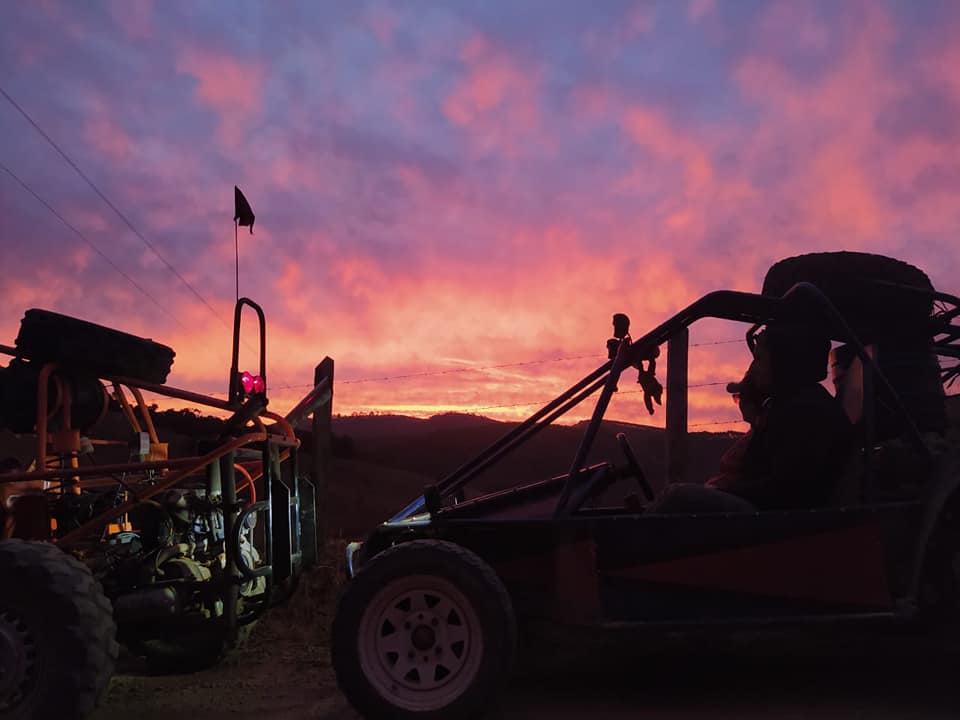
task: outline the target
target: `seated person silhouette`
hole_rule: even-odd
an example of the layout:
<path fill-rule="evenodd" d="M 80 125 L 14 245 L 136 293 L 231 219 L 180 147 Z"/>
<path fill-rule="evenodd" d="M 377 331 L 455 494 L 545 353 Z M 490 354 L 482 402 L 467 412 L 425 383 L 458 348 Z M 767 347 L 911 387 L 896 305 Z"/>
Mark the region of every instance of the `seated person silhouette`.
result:
<path fill-rule="evenodd" d="M 736 494 L 738 486 L 744 481 L 744 461 L 748 447 L 753 438 L 753 431 L 764 409 L 764 403 L 768 398 L 757 385 L 755 363 L 751 363 L 743 378 L 738 382 L 728 383 L 726 388 L 739 407 L 743 419 L 751 428 L 732 445 L 720 459 L 718 473 L 707 480 L 706 487 L 713 488 Z"/>
<path fill-rule="evenodd" d="M 827 503 L 842 471 L 852 440 L 852 429 L 840 405 L 819 382 L 826 378 L 830 341 L 800 326 L 771 326 L 757 336 L 754 359 L 743 381 L 730 387 L 740 395 L 741 411 L 752 428 L 722 459 L 719 473 L 702 486 L 683 483 L 669 485 L 650 507 L 648 512 L 734 512 L 752 509 L 779 510 L 821 507 Z M 743 405 L 745 387 L 748 403 Z"/>

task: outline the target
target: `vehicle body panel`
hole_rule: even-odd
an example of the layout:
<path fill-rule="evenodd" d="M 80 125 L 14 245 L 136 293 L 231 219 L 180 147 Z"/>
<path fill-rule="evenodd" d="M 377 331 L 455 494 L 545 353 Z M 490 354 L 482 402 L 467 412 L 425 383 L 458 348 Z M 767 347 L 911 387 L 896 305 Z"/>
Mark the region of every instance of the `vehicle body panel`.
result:
<path fill-rule="evenodd" d="M 510 591 L 519 616 L 579 624 L 628 623 L 719 622 L 883 613 L 892 615 L 910 603 L 912 546 L 903 540 L 915 536 L 923 516 L 920 503 L 901 503 L 880 506 L 791 512 L 677 515 L 585 513 L 564 519 L 458 519 L 427 521 L 422 517 L 381 525 L 368 542 L 372 549 L 409 538 L 428 536 L 451 541 L 473 550 L 494 567 Z"/>

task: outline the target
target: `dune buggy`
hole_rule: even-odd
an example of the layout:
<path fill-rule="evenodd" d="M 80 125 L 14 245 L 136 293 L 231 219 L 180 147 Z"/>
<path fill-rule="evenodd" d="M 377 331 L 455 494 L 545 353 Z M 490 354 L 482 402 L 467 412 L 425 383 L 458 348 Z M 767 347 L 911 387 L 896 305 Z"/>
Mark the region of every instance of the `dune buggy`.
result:
<path fill-rule="evenodd" d="M 164 384 L 175 354 L 164 345 L 88 322 L 41 310 L 27 310 L 14 347 L 0 346 L 13 360 L 0 370 L 0 429 L 34 438 L 32 453 L 8 458 L 0 482 L 6 520 L 0 542 L 0 719 L 83 718 L 95 705 L 112 675 L 120 641 L 161 670 L 185 671 L 213 664 L 270 607 L 292 593 L 301 570 L 317 556 L 314 486 L 298 472 L 298 440 L 292 427 L 331 395 L 326 377 L 285 417 L 267 410 L 265 317 L 260 307 L 244 297 L 236 302 L 228 398 L 222 399 L 183 390 Z M 144 391 L 229 413 L 217 434 L 207 438 L 186 438 L 192 448 L 178 457 L 158 435 Z M 259 368 L 256 374 L 238 369 L 241 313 L 251 307 L 259 320 Z M 111 418 L 128 426 L 99 439 L 92 435 L 112 408 Z"/>
<path fill-rule="evenodd" d="M 332 659 L 342 691 L 366 717 L 463 718 L 483 713 L 509 674 L 519 625 L 546 621 L 570 628 L 649 628 L 768 627 L 808 623 L 898 622 L 951 615 L 957 608 L 960 565 L 960 450 L 948 437 L 944 384 L 957 376 L 960 298 L 935 291 L 924 273 L 894 259 L 855 253 L 827 253 L 786 259 L 770 268 L 761 295 L 727 290 L 708 294 L 632 342 L 620 316 L 610 360 L 435 485 L 347 550 L 348 580 L 333 623 Z M 661 389 L 653 373 L 661 345 L 667 350 L 666 430 L 669 480 L 685 480 L 688 327 L 706 317 L 747 324 L 745 342 L 752 344 L 760 328 L 789 322 L 817 326 L 833 340 L 836 393 L 858 436 L 832 498 L 822 506 L 785 511 L 650 513 L 654 491 L 624 435 L 622 462 L 585 463 L 623 372 L 636 367 L 650 399 Z M 567 473 L 477 497 L 466 495 L 470 481 L 566 412 L 597 393 L 599 397 Z M 642 502 L 596 503 L 620 486 L 628 500 L 635 490 Z"/>

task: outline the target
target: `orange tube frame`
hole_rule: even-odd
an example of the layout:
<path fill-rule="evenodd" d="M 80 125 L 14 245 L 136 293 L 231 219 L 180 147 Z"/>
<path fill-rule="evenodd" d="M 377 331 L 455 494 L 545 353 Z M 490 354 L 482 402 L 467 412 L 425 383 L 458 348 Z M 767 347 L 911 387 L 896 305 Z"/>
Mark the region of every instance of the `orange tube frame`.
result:
<path fill-rule="evenodd" d="M 240 463 L 235 463 L 234 467 L 244 478 L 244 484 L 236 486 L 236 492 L 238 493 L 243 490 L 249 488 L 250 498 L 248 505 L 256 504 L 257 495 L 255 485 L 255 478 L 251 476 L 250 472 Z"/>
<path fill-rule="evenodd" d="M 68 478 L 79 488 L 85 484 L 82 478 L 89 476 L 101 476 L 89 479 L 90 486 L 104 484 L 103 476 L 121 472 L 133 472 L 157 469 L 173 471 L 158 483 L 138 493 L 138 498 L 109 509 L 55 541 L 61 545 L 68 545 L 99 531 L 113 520 L 125 514 L 140 502 L 162 492 L 230 452 L 246 445 L 273 437 L 275 442 L 286 447 L 279 455 L 281 463 L 289 457 L 290 449 L 300 445 L 293 428 L 285 418 L 268 410 L 253 418 L 257 430 L 240 436 L 203 456 L 158 461 L 86 467 L 78 467 L 74 461 L 70 467 L 49 469 L 46 464 L 49 431 L 48 418 L 51 412 L 62 411 L 64 428 L 70 429 L 71 404 L 69 394 L 60 381 L 56 383 L 57 399 L 52 411 L 48 406 L 49 398 L 48 385 L 53 372 L 58 369 L 57 363 L 46 363 L 38 376 L 35 460 L 35 471 L 8 475 L 0 479 L 0 484 L 30 480 L 60 480 L 61 484 Z M 112 384 L 115 398 L 134 429 L 140 433 L 141 427 L 123 389 L 126 385 L 136 399 L 152 442 L 158 442 L 158 437 L 141 391 L 145 390 L 226 410 L 237 410 L 239 406 L 235 403 L 174 388 L 121 377 L 103 378 Z M 244 483 L 239 489 L 250 488 L 251 502 L 255 502 L 255 483 L 263 474 L 263 462 L 258 471 L 252 472 L 239 462 L 234 465 L 244 478 Z M 264 425 L 263 417 L 275 422 L 269 429 Z M 281 437 L 270 431 L 279 428 Z"/>
<path fill-rule="evenodd" d="M 182 469 L 168 475 L 155 485 L 138 494 L 138 498 L 109 509 L 57 540 L 57 544 L 67 545 L 90 535 L 100 530 L 112 520 L 128 512 L 138 504 L 172 487 L 186 477 L 198 471 L 232 451 L 251 443 L 266 441 L 267 433 L 256 432 L 243 435 L 221 446 L 202 457 L 190 458 L 191 462 Z"/>

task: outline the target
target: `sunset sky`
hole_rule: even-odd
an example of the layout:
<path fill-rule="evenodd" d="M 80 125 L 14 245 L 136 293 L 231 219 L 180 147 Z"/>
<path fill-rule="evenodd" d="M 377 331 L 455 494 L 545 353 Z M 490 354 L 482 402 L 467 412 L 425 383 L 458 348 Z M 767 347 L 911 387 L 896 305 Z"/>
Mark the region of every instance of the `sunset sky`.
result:
<path fill-rule="evenodd" d="M 888 253 L 923 267 L 942 291 L 960 292 L 960 3 L 913 0 L 848 2 L 489 0 L 482 2 L 187 2 L 38 0 L 0 3 L 0 85 L 66 153 L 187 283 L 182 282 L 5 98 L 0 95 L 0 160 L 137 284 L 127 279 L 0 168 L 0 343 L 13 343 L 24 309 L 40 306 L 151 337 L 178 351 L 170 383 L 203 393 L 225 391 L 234 289 L 233 185 L 240 185 L 257 215 L 254 236 L 240 229 L 240 289 L 267 310 L 271 407 L 285 412 L 307 388 L 316 362 L 330 354 L 337 362 L 336 412 L 394 411 L 422 415 L 453 409 L 507 419 L 526 415 L 601 363 L 614 312 L 627 312 L 636 336 L 711 289 L 759 290 L 766 267 L 782 256 L 843 249 Z M 743 344 L 702 344 L 691 351 L 691 383 L 720 383 L 740 376 L 749 356 Z M 692 424 L 731 420 L 737 411 L 718 384 L 691 390 Z M 743 327 L 714 323 L 693 328 L 692 343 L 712 343 L 742 337 Z M 639 394 L 618 397 L 612 416 L 649 422 Z"/>

